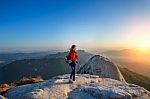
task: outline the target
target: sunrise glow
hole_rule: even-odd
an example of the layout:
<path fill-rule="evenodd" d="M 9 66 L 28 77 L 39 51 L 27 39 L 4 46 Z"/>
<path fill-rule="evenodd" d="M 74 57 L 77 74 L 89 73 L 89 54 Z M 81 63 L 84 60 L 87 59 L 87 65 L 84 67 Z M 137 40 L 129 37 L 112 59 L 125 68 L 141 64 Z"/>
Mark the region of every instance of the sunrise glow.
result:
<path fill-rule="evenodd" d="M 140 43 L 141 49 L 143 49 L 145 50 L 149 48 L 149 41 L 148 40 L 145 40 L 141 41 L 141 45 Z"/>
<path fill-rule="evenodd" d="M 145 40 L 140 40 L 138 44 L 137 42 L 137 47 L 134 49 L 136 49 L 138 53 L 136 53 L 143 56 L 144 55 L 145 56 L 146 54 L 146 56 L 150 54 L 150 41 L 147 39 L 143 39 Z"/>

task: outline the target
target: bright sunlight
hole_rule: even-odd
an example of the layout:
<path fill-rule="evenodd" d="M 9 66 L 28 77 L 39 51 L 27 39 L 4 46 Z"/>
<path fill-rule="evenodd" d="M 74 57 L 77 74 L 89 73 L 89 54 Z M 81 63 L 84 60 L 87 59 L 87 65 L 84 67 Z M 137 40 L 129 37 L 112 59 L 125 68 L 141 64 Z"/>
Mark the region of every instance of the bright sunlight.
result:
<path fill-rule="evenodd" d="M 138 43 L 140 43 L 139 46 L 140 50 L 143 51 L 147 53 L 149 51 L 150 47 L 150 41 L 145 39 L 146 40 L 142 40 Z"/>

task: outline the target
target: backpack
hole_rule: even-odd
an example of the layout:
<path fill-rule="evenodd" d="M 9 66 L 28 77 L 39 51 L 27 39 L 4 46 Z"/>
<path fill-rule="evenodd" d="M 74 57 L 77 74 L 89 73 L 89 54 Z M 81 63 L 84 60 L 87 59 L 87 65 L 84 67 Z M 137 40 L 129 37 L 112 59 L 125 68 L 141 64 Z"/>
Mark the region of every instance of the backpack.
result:
<path fill-rule="evenodd" d="M 66 59 L 66 64 L 67 62 L 70 66 L 69 60 L 71 60 L 71 53 L 73 52 L 69 52 L 69 53 L 66 57 L 67 61 Z M 78 61 L 75 62 L 78 63 Z"/>
<path fill-rule="evenodd" d="M 70 64 L 69 63 L 69 60 L 71 60 L 71 52 L 69 52 L 69 53 L 66 57 L 67 61 L 66 59 L 66 63 Z"/>
<path fill-rule="evenodd" d="M 69 52 L 69 53 L 66 57 L 67 61 L 71 60 L 71 52 Z"/>

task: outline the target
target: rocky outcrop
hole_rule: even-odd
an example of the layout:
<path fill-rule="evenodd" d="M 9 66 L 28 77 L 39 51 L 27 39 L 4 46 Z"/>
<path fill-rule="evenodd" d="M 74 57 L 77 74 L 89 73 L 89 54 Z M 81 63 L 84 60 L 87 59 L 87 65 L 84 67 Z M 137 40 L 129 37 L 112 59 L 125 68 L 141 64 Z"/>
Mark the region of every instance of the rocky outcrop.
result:
<path fill-rule="evenodd" d="M 26 84 L 31 84 L 41 82 L 43 81 L 43 78 L 40 76 L 36 76 L 38 77 L 30 77 L 28 78 L 24 77 L 20 80 L 16 82 L 8 84 L 4 84 L 0 85 L 0 95 L 3 95 L 4 94 L 9 90 L 17 86 L 23 85 Z"/>
<path fill-rule="evenodd" d="M 40 83 L 23 85 L 19 86 L 8 91 L 5 95 L 8 99 L 150 99 L 150 92 L 139 86 L 133 84 L 129 84 L 125 82 L 122 82 L 117 80 L 106 78 L 100 78 L 99 76 L 86 74 L 77 74 L 76 77 L 76 82 L 72 84 L 68 82 L 69 75 L 67 74 L 65 74 L 65 75 L 53 77 L 53 78 Z"/>
<path fill-rule="evenodd" d="M 83 74 L 88 74 L 97 75 L 103 78 L 110 78 L 115 79 L 120 81 L 124 81 L 125 83 L 125 80 L 121 73 L 116 64 L 115 64 L 107 58 L 104 57 L 99 55 L 96 55 L 92 57 L 84 66 L 79 69 L 78 73 Z"/>

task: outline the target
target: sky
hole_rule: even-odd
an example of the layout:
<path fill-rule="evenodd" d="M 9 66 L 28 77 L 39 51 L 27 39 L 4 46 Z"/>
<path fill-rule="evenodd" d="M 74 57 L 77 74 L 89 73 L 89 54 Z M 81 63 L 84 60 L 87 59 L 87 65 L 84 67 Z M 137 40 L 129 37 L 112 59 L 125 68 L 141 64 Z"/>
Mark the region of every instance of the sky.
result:
<path fill-rule="evenodd" d="M 0 50 L 46 50 L 65 49 L 69 48 L 71 44 L 76 44 L 79 49 L 91 49 L 112 48 L 131 48 L 136 46 L 143 45 L 148 46 L 150 38 L 150 0 L 0 0 Z"/>

